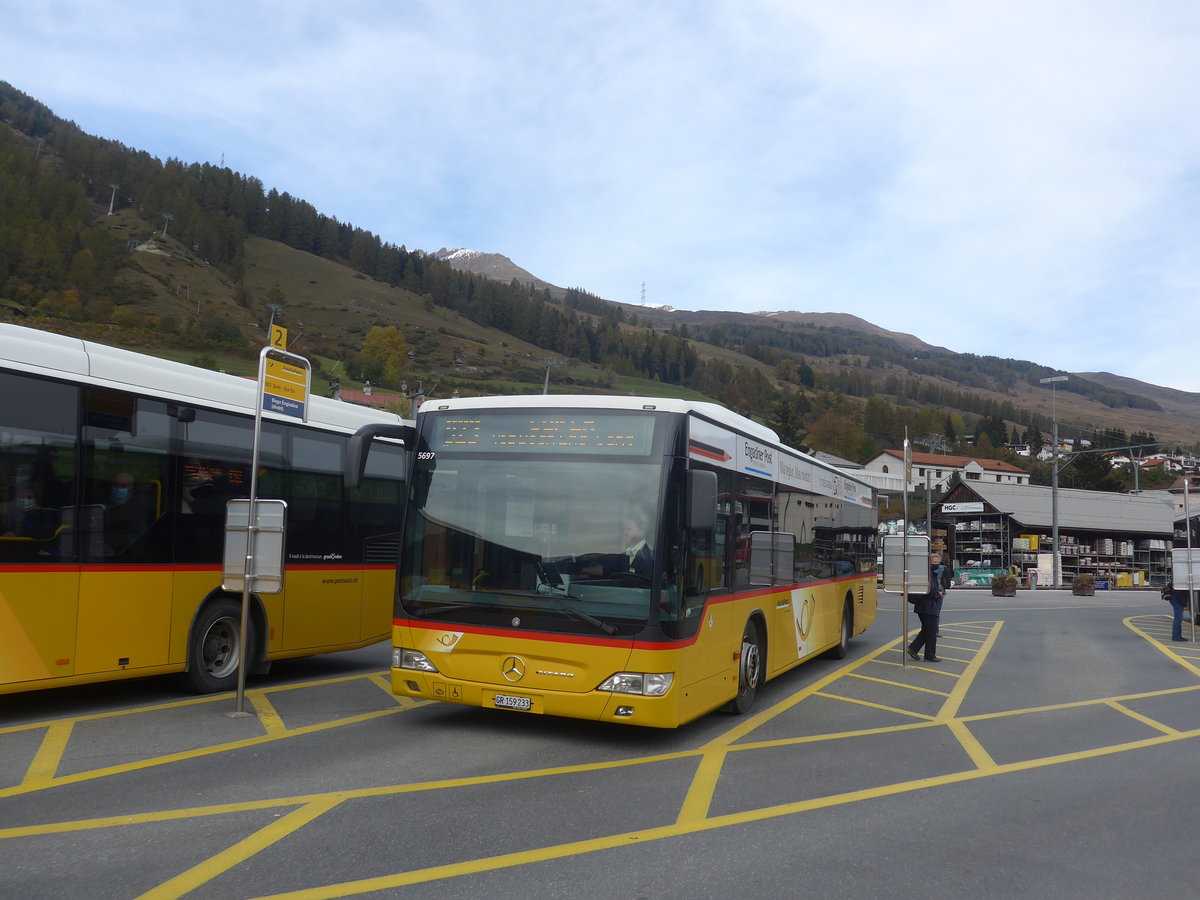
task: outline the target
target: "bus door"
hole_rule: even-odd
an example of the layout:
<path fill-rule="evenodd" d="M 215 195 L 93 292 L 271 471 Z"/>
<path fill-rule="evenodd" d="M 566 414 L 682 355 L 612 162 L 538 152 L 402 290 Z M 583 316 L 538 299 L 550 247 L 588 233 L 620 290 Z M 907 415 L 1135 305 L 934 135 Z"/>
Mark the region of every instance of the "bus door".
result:
<path fill-rule="evenodd" d="M 283 650 L 293 650 L 360 642 L 362 631 L 363 571 L 359 560 L 348 555 L 342 479 L 345 439 L 338 435 L 290 426 L 288 432 L 286 488 L 272 490 L 268 476 L 264 476 L 262 496 L 277 496 L 287 499 L 287 570 L 284 593 Z"/>
<path fill-rule="evenodd" d="M 83 464 L 83 502 L 76 519 L 76 532 L 83 565 L 80 576 L 75 675 L 167 665 L 172 609 L 171 518 L 168 514 L 169 459 L 168 451 L 172 420 L 165 403 L 99 389 L 84 391 Z"/>
<path fill-rule="evenodd" d="M 70 545 L 68 533 L 77 484 L 78 388 L 7 371 L 0 375 L 0 685 L 75 674 L 75 642 L 79 579 L 78 558 Z"/>
<path fill-rule="evenodd" d="M 348 527 L 347 553 L 363 567 L 363 601 L 361 625 L 361 640 L 390 635 L 396 589 L 396 568 L 399 560 L 400 526 L 405 498 L 405 453 L 402 447 L 377 441 L 369 455 L 360 487 L 347 491 Z"/>

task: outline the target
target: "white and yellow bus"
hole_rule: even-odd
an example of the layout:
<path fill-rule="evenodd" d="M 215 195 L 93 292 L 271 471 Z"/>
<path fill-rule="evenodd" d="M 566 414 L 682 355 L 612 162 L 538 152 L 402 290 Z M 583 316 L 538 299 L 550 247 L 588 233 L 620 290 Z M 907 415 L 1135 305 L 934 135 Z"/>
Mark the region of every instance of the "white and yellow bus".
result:
<path fill-rule="evenodd" d="M 0 324 L 0 694 L 179 671 L 200 692 L 232 689 L 237 679 L 241 595 L 221 591 L 221 561 L 226 500 L 249 496 L 256 382 L 20 326 Z M 360 647 L 385 639 L 390 630 L 405 458 L 400 447 L 378 443 L 361 487 L 351 491 L 342 486 L 347 440 L 363 424 L 403 424 L 396 415 L 313 396 L 308 424 L 263 420 L 258 496 L 288 501 L 284 592 L 251 598 L 247 666 L 261 673 L 273 660 Z"/>
<path fill-rule="evenodd" d="M 409 495 L 403 526 L 393 630 L 392 687 L 400 695 L 486 707 L 661 727 L 674 727 L 721 706 L 746 712 L 760 684 L 821 653 L 843 656 L 852 637 L 870 627 L 876 616 L 876 516 L 871 487 L 780 443 L 773 431 L 713 404 L 633 397 L 535 396 L 426 401 L 411 428 L 362 429 L 350 448 L 349 484 L 362 460 L 373 458 L 372 437 L 403 438 L 410 452 Z"/>

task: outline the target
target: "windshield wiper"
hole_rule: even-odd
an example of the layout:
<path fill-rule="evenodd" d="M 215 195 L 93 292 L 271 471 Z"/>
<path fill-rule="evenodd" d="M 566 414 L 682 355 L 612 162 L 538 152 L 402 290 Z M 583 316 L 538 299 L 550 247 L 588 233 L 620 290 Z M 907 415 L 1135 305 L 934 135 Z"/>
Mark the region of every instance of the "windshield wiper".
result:
<path fill-rule="evenodd" d="M 562 594 L 557 593 L 523 593 L 508 591 L 485 591 L 485 593 L 516 597 L 524 599 L 536 598 L 550 600 L 555 607 L 573 617 L 590 624 L 608 634 L 614 634 L 618 631 L 615 626 L 568 604 L 562 598 Z M 566 592 L 565 596 L 571 599 L 580 599 Z"/>

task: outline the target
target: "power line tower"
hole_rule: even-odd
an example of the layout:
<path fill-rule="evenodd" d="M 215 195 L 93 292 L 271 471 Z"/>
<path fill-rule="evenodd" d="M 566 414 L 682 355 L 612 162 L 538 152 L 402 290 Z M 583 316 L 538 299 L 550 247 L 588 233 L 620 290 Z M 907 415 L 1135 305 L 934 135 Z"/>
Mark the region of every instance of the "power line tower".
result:
<path fill-rule="evenodd" d="M 120 187 L 119 185 L 114 183 L 109 186 L 112 188 L 112 195 L 110 199 L 110 205 L 108 211 L 108 215 L 113 215 L 115 203 L 115 196 Z"/>
<path fill-rule="evenodd" d="M 163 213 L 164 222 L 164 226 L 162 232 L 162 239 L 165 240 L 167 236 L 167 230 L 169 222 L 173 219 L 173 215 L 170 213 Z"/>

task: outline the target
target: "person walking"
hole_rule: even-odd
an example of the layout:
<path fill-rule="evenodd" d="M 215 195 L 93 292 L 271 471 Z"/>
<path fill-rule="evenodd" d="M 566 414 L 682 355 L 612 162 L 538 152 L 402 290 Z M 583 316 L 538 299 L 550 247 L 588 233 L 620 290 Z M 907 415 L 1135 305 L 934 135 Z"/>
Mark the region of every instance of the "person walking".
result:
<path fill-rule="evenodd" d="M 920 652 L 924 650 L 924 660 L 930 662 L 938 662 L 942 660 L 936 655 L 936 646 L 941 607 L 944 597 L 944 590 L 941 579 L 942 569 L 940 555 L 935 553 L 930 556 L 930 572 L 929 591 L 913 600 L 915 611 L 921 622 L 921 630 L 907 648 L 908 655 L 914 659 L 921 659 Z"/>

